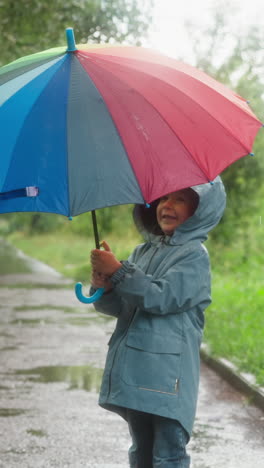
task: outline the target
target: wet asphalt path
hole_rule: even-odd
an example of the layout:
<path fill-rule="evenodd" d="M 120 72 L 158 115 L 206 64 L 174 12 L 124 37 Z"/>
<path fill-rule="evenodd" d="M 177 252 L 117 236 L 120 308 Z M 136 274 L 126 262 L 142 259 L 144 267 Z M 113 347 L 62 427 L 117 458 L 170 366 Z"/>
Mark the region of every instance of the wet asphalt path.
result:
<path fill-rule="evenodd" d="M 96 314 L 92 308 L 81 304 L 76 300 L 72 290 L 63 288 L 58 278 L 53 280 L 59 284 L 58 289 L 42 287 L 36 289 L 31 286 L 37 278 L 29 275 L 23 279 L 32 287 L 22 286 L 22 277 L 0 278 L 0 446 L 0 467 L 4 468 L 95 467 L 101 468 L 128 467 L 127 452 L 130 442 L 126 423 L 119 417 L 101 409 L 97 404 L 99 386 L 109 337 L 114 327 L 114 320 Z M 193 468 L 264 468 L 264 413 L 248 404 L 247 400 L 202 364 L 199 402 L 193 437 L 189 445 Z M 17 281 L 19 288 L 7 287 L 10 281 Z M 41 282 L 39 274 L 36 281 Z"/>

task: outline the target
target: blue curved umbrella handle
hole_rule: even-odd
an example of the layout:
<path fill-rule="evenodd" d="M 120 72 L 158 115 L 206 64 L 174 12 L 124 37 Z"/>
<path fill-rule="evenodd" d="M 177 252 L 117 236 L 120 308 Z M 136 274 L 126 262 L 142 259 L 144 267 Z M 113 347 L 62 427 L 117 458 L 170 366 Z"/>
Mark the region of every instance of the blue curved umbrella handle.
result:
<path fill-rule="evenodd" d="M 96 291 L 92 296 L 88 297 L 84 296 L 82 292 L 82 287 L 83 287 L 82 283 L 76 283 L 75 288 L 75 292 L 76 296 L 80 302 L 87 304 L 93 303 L 100 299 L 104 293 L 105 289 L 104 288 L 100 288 L 96 290 Z"/>

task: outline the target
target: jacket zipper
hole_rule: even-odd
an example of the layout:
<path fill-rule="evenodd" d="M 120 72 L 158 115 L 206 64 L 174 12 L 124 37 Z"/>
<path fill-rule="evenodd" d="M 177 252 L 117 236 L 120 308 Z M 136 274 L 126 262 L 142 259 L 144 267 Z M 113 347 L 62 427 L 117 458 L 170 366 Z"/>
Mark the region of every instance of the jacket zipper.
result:
<path fill-rule="evenodd" d="M 107 398 L 108 399 L 111 392 L 111 380 L 112 372 L 116 357 L 117 352 L 121 344 L 121 343 L 126 337 L 128 333 L 130 327 L 134 318 L 136 313 L 137 307 L 136 307 L 128 325 L 127 328 L 124 333 L 120 338 L 119 344 L 116 348 L 112 362 L 112 365 L 109 374 L 109 382 Z M 153 259 L 160 247 L 164 242 L 165 236 L 161 237 L 161 238 L 159 243 L 155 249 L 150 259 L 147 267 L 145 273 L 147 274 L 151 265 Z"/>

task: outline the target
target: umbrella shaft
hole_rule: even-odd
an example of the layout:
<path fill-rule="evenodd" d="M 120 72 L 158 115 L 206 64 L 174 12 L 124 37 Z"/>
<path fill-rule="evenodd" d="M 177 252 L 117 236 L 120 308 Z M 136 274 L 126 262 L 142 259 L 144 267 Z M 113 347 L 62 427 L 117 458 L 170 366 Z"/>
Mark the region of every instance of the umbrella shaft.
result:
<path fill-rule="evenodd" d="M 100 245 L 98 232 L 97 225 L 96 214 L 95 210 L 92 210 L 92 220 L 93 224 L 94 234 L 96 249 L 100 249 Z"/>

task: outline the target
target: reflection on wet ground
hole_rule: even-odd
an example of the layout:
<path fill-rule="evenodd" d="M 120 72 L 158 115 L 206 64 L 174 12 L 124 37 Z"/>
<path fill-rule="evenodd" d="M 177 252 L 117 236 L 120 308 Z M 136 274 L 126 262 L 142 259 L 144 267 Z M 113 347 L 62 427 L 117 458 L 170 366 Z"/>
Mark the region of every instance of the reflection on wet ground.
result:
<path fill-rule="evenodd" d="M 26 413 L 26 410 L 22 409 L 12 408 L 0 408 L 0 417 L 5 417 L 18 416 L 22 414 Z"/>
<path fill-rule="evenodd" d="M 77 304 L 72 291 L 60 289 L 22 289 L 9 291 L 0 287 L 0 321 L 1 325 L 0 340 L 1 359 L 0 394 L 0 468 L 115 468 L 128 468 L 127 451 L 130 444 L 130 438 L 126 424 L 119 416 L 101 409 L 98 405 L 98 393 L 107 350 L 107 342 L 115 324 L 114 320 L 96 313 L 93 308 Z M 200 393 L 196 420 L 189 448 L 193 463 L 192 468 L 264 468 L 264 414 L 250 405 L 245 399 L 206 367 L 202 365 Z"/>
<path fill-rule="evenodd" d="M 44 319 L 18 319 L 11 321 L 11 325 L 17 325 L 21 326 L 22 325 L 35 326 L 42 325 L 46 323 L 51 323 L 52 321 L 48 319 L 42 320 Z"/>
<path fill-rule="evenodd" d="M 102 314 L 92 312 L 88 314 L 86 312 L 80 313 L 79 309 L 71 308 L 55 307 L 50 305 L 46 305 L 43 307 L 38 306 L 29 308 L 22 306 L 14 307 L 15 319 L 13 314 L 9 314 L 4 316 L 0 314 L 0 324 L 4 324 L 8 322 L 12 325 L 16 325 L 35 326 L 54 323 L 63 325 L 68 324 L 78 326 L 90 326 L 91 322 L 100 324 L 110 320 L 112 318 Z M 1 332 L 0 336 L 4 336 Z M 0 310 L 1 312 L 1 305 Z"/>
<path fill-rule="evenodd" d="M 31 382 L 49 383 L 62 382 L 69 384 L 68 390 L 77 389 L 82 389 L 88 391 L 99 391 L 102 375 L 102 369 L 95 368 L 91 366 L 48 366 L 46 367 L 40 367 L 24 370 L 17 370 L 15 375 L 22 375 L 26 376 L 27 380 Z"/>
<path fill-rule="evenodd" d="M 37 437 L 45 437 L 48 435 L 44 432 L 46 431 L 41 430 L 29 429 L 28 428 L 27 433 Z"/>
<path fill-rule="evenodd" d="M 0 352 L 3 351 L 11 351 L 17 349 L 17 347 L 13 346 L 8 346 L 0 348 Z"/>

